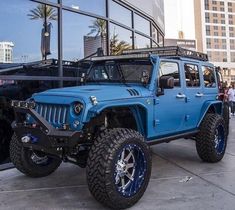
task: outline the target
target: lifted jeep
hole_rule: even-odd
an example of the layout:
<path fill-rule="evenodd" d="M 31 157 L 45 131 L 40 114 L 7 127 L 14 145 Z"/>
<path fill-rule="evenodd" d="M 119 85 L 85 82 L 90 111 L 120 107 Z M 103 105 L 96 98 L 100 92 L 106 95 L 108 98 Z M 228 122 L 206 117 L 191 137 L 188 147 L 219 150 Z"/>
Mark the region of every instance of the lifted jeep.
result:
<path fill-rule="evenodd" d="M 165 47 L 152 49 L 130 50 L 119 56 L 112 56 L 94 57 L 89 71 L 85 77 L 81 78 L 83 86 L 49 90 L 35 95 L 27 101 L 12 101 L 11 104 L 16 113 L 16 120 L 12 125 L 15 132 L 10 143 L 10 158 L 18 170 L 31 177 L 40 177 L 47 176 L 58 168 L 62 161 L 74 163 L 82 167 L 86 167 L 88 187 L 92 195 L 100 202 L 106 206 L 117 209 L 124 209 L 132 206 L 141 198 L 147 187 L 151 173 L 151 153 L 148 146 L 181 138 L 195 139 L 198 154 L 203 161 L 214 163 L 220 161 L 224 156 L 227 143 L 227 136 L 228 130 L 223 115 L 224 106 L 222 101 L 218 99 L 218 82 L 214 66 L 208 62 L 207 55 L 177 47 Z"/>

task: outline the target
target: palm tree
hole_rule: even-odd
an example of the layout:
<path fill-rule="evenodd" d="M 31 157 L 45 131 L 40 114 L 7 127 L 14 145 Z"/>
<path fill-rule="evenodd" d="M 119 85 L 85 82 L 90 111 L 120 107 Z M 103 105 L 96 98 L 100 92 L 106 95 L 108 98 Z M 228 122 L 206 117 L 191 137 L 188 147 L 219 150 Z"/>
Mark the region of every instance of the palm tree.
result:
<path fill-rule="evenodd" d="M 118 40 L 118 34 L 115 34 L 111 37 L 110 42 L 110 54 L 113 55 L 118 55 L 122 54 L 123 51 L 126 50 L 132 49 L 131 45 L 128 43 L 127 42 Z"/>
<path fill-rule="evenodd" d="M 91 29 L 89 33 L 86 35 L 90 35 L 95 34 L 95 37 L 99 37 L 100 35 L 101 41 L 101 46 L 104 51 L 106 49 L 105 45 L 106 41 L 105 42 L 106 38 L 106 21 L 101 19 L 95 19 L 97 20 L 93 21 L 92 25 L 89 26 L 90 30 Z"/>
<path fill-rule="evenodd" d="M 47 59 L 47 55 L 51 54 L 50 51 L 50 33 L 52 24 L 51 21 L 59 19 L 58 18 L 56 10 L 56 9 L 50 6 L 42 4 L 38 4 L 36 8 L 32 9 L 29 14 L 26 15 L 30 17 L 30 20 L 41 20 L 43 21 L 42 38 L 41 51 L 42 55 L 42 59 L 45 60 Z"/>
<path fill-rule="evenodd" d="M 53 8 L 50 6 L 45 5 L 41 4 L 39 4 L 36 8 L 32 9 L 28 15 L 29 16 L 31 20 L 37 20 L 39 19 L 44 21 L 42 22 L 50 22 L 50 20 L 57 20 L 58 18 L 55 8 Z"/>

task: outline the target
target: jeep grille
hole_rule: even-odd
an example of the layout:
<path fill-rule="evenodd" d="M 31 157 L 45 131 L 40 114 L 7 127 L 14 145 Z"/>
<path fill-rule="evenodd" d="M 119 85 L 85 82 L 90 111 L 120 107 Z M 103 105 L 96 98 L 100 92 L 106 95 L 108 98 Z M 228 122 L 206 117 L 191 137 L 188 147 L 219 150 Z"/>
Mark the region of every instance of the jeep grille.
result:
<path fill-rule="evenodd" d="M 69 110 L 69 106 L 59 105 L 41 104 L 37 103 L 39 104 L 36 104 L 36 108 L 35 109 L 38 114 L 39 114 L 50 123 L 54 125 L 54 126 L 58 126 L 58 127 L 66 123 L 68 116 Z"/>

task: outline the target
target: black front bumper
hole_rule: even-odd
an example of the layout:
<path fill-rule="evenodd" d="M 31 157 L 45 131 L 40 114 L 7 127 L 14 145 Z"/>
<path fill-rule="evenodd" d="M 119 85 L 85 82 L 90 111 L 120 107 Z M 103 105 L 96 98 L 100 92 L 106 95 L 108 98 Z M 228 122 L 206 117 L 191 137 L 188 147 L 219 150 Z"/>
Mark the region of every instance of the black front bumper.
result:
<path fill-rule="evenodd" d="M 68 150 L 75 147 L 76 145 L 84 143 L 84 137 L 82 132 L 66 130 L 60 130 L 55 128 L 50 124 L 40 115 L 34 110 L 35 105 L 31 102 L 19 101 L 12 101 L 11 104 L 15 111 L 16 119 L 12 124 L 12 127 L 20 141 L 22 141 L 24 147 L 27 147 L 39 151 L 58 156 L 60 156 Z M 32 124 L 28 124 L 25 119 L 25 114 L 29 114 L 36 122 Z M 25 137 L 29 137 L 30 141 L 25 142 L 21 140 Z"/>

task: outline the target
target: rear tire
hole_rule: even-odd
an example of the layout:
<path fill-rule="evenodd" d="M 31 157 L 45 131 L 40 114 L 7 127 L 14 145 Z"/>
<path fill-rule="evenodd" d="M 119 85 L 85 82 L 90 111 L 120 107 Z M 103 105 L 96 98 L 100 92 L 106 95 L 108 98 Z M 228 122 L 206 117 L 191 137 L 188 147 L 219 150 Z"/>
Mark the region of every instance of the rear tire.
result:
<path fill-rule="evenodd" d="M 128 129 L 116 128 L 114 129 L 106 130 L 97 137 L 89 153 L 87 168 L 87 179 L 89 190 L 96 200 L 108 207 L 115 209 L 124 209 L 133 206 L 143 195 L 147 187 L 151 173 L 151 153 L 143 137 L 138 132 Z"/>
<path fill-rule="evenodd" d="M 227 138 L 226 129 L 223 117 L 217 114 L 207 114 L 201 124 L 199 133 L 196 137 L 196 148 L 199 156 L 203 161 L 212 163 L 219 162 L 223 157 L 224 156 L 227 144 Z"/>
<path fill-rule="evenodd" d="M 49 157 L 42 153 L 30 150 L 29 148 L 25 148 L 20 141 L 16 135 L 17 134 L 14 134 L 10 143 L 10 157 L 12 162 L 19 171 L 30 177 L 35 177 L 33 178 L 39 177 L 43 177 L 47 176 L 55 171 L 60 165 L 62 161 L 58 159 L 56 159 Z"/>

